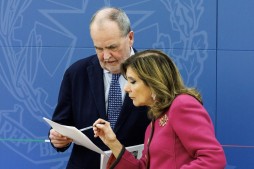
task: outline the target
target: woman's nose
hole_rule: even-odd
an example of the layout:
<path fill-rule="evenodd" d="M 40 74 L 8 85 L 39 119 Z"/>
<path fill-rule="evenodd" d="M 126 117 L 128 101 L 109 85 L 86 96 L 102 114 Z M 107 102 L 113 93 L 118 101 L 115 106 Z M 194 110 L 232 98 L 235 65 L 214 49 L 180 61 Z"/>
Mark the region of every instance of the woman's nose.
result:
<path fill-rule="evenodd" d="M 124 89 L 124 91 L 128 93 L 129 91 L 128 84 L 125 84 Z"/>
<path fill-rule="evenodd" d="M 130 93 L 131 92 L 131 88 L 129 83 L 127 82 L 124 87 L 124 91 L 127 93 Z"/>

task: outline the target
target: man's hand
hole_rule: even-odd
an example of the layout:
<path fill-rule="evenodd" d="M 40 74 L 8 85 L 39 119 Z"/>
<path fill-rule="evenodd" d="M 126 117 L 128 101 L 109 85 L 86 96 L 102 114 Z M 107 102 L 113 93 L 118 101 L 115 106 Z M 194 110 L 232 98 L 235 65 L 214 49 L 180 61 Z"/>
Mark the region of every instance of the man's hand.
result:
<path fill-rule="evenodd" d="M 52 130 L 51 128 L 49 137 L 51 141 L 51 142 L 54 146 L 54 147 L 58 148 L 62 148 L 65 147 L 73 141 L 73 140 L 69 138 L 64 136 L 57 132 L 53 129 Z"/>

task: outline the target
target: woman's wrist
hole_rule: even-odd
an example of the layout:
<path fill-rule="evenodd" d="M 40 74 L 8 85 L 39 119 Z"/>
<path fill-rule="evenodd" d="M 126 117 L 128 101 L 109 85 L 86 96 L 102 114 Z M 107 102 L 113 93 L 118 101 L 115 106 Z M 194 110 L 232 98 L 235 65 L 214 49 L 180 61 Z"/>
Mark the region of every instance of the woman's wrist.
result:
<path fill-rule="evenodd" d="M 109 143 L 108 147 L 109 147 L 116 158 L 117 158 L 122 150 L 123 146 L 119 141 L 120 140 L 115 139 L 117 140 L 115 140 L 110 143 Z"/>

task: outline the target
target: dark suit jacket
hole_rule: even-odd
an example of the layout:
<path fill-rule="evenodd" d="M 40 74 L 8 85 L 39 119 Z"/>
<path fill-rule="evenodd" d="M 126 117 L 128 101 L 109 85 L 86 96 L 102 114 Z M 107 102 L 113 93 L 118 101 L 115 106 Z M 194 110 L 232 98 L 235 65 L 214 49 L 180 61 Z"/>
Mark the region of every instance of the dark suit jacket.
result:
<path fill-rule="evenodd" d="M 103 70 L 100 65 L 97 56 L 95 55 L 78 61 L 69 67 L 66 71 L 63 78 L 59 94 L 59 98 L 57 106 L 53 115 L 52 120 L 61 124 L 73 126 L 79 129 L 90 126 L 99 118 L 107 119 L 106 114 L 103 75 Z M 117 136 L 117 137 L 124 146 L 130 146 L 143 143 L 145 130 L 149 122 L 147 118 L 147 107 L 135 107 L 127 94 L 126 94 L 122 109 L 114 130 Z M 69 169 L 99 169 L 100 161 L 100 154 L 97 153 L 83 147 L 74 144 L 73 148 L 67 167 Z M 94 138 L 93 130 L 83 131 L 95 144 L 103 150 L 108 150 L 108 149 L 99 138 Z M 68 147 L 60 149 L 56 151 L 65 151 Z"/>

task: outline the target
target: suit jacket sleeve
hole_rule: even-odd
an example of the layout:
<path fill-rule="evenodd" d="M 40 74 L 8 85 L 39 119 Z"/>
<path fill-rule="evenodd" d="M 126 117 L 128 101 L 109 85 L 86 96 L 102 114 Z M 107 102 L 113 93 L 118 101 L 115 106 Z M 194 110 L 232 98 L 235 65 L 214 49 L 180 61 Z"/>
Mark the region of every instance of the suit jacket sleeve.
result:
<path fill-rule="evenodd" d="M 71 85 L 69 77 L 69 73 L 68 70 L 67 70 L 64 75 L 61 85 L 59 94 L 58 99 L 58 103 L 53 115 L 52 120 L 59 123 L 72 126 L 73 124 L 71 119 L 71 113 L 69 112 L 72 112 L 71 107 Z M 62 148 L 56 148 L 51 142 L 52 147 L 56 149 L 59 152 L 63 152 L 69 148 L 71 144 L 69 144 Z"/>

